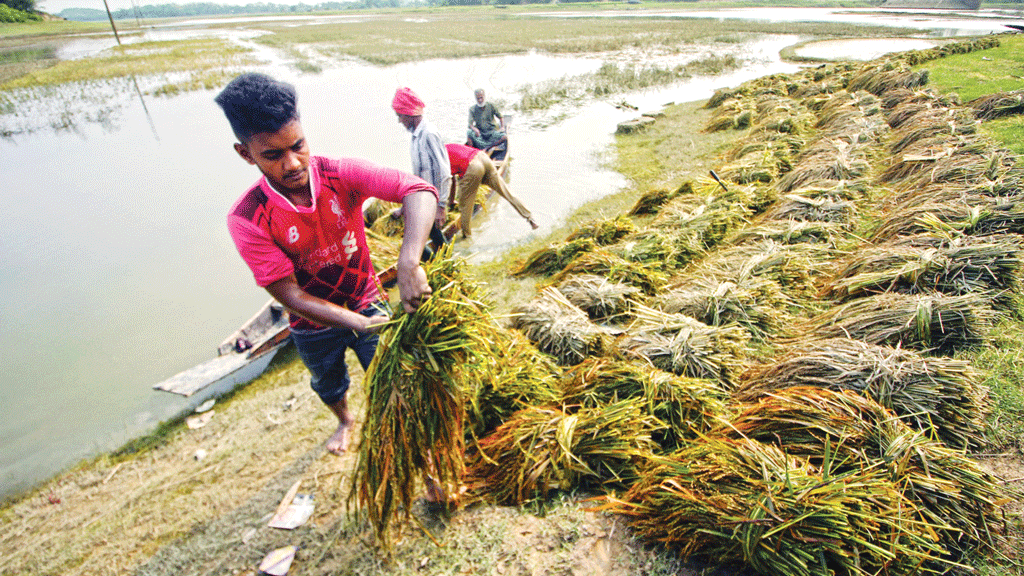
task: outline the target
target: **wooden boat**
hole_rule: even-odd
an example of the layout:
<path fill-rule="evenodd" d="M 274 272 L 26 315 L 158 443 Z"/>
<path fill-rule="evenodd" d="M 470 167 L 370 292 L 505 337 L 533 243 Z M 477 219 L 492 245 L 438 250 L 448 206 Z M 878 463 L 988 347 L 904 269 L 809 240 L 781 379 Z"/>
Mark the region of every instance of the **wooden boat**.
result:
<path fill-rule="evenodd" d="M 154 385 L 153 389 L 180 395 L 189 399 L 187 410 L 196 406 L 209 399 L 223 395 L 238 386 L 249 382 L 264 372 L 277 353 L 290 342 L 290 335 L 288 315 L 281 304 L 271 299 L 251 318 L 218 346 L 216 357 Z M 378 273 L 378 279 L 385 288 L 392 288 L 397 281 L 397 270 L 394 264 Z M 461 229 L 459 220 L 455 219 L 444 228 L 443 234 L 449 242 Z M 496 163 L 503 177 L 508 164 L 508 159 Z M 474 214 L 479 210 L 479 205 L 474 207 Z M 432 244 L 428 244 L 431 249 L 435 248 Z"/>

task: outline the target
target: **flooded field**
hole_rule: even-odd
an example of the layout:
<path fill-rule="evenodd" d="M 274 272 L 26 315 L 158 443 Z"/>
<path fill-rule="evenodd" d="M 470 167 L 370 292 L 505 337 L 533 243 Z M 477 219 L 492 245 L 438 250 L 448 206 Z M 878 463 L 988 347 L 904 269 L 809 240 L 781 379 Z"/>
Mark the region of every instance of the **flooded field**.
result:
<path fill-rule="evenodd" d="M 0 379 L 0 480 L 5 494 L 15 492 L 88 455 L 116 446 L 183 409 L 184 401 L 151 390 L 152 384 L 211 357 L 218 343 L 267 300 L 235 252 L 223 224 L 228 207 L 259 173 L 235 155 L 229 130 L 208 89 L 155 99 L 150 91 L 174 79 L 172 73 L 26 91 L 0 117 L 0 171 L 18 199 L 3 230 L 2 293 L 9 306 L 2 325 L 4 375 Z M 534 214 L 541 228 L 532 232 L 506 203 L 497 203 L 477 222 L 473 242 L 457 245 L 471 261 L 486 260 L 560 225 L 575 208 L 621 189 L 626 183 L 603 163 L 617 123 L 669 103 L 706 99 L 714 90 L 768 74 L 795 71 L 797 65 L 780 61 L 779 50 L 809 38 L 793 34 L 747 36 L 712 45 L 695 43 L 668 55 L 626 51 L 565 55 L 538 52 L 374 66 L 355 60 L 324 59 L 321 73 L 299 73 L 289 56 L 257 40 L 258 26 L 211 30 L 200 19 L 127 36 L 129 42 L 216 37 L 251 48 L 261 70 L 297 85 L 305 129 L 315 154 L 358 157 L 409 170 L 408 137 L 388 105 L 395 88 L 409 85 L 427 101 L 426 115 L 448 141 L 462 141 L 473 89 L 481 87 L 513 117 L 511 132 L 511 190 Z M 737 70 L 607 98 L 570 100 L 536 112 L 518 113 L 514 108 L 524 90 L 545 81 L 589 73 L 606 63 L 658 59 L 667 66 L 725 52 L 743 62 Z M 112 39 L 89 37 L 63 45 L 58 56 L 65 59 L 90 57 L 110 48 Z M 960 34 L 997 30 L 1000 22 L 955 21 Z M 836 54 L 865 47 L 840 44 L 807 48 Z M 775 9 L 738 16 L 686 16 L 723 18 L 782 17 Z M 920 25 L 944 35 L 954 25 L 945 20 Z M 291 23 L 302 25 L 312 20 L 300 16 Z M 639 111 L 615 106 L 624 100 Z M 819 11 L 817 18 L 841 18 Z"/>

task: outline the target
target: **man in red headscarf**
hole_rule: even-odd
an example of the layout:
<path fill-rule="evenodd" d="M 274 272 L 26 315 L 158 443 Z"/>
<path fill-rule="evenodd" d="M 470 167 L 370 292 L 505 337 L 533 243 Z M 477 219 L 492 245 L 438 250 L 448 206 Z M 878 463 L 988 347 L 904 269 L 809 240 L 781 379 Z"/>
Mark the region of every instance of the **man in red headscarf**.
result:
<path fill-rule="evenodd" d="M 412 172 L 433 185 L 438 190 L 450 190 L 451 178 L 449 156 L 438 132 L 423 116 L 424 103 L 408 86 L 397 89 L 392 102 L 392 106 L 401 124 L 412 134 L 411 143 Z M 447 210 L 446 201 L 442 192 L 438 205 L 434 225 L 430 237 L 435 249 L 444 244 L 445 240 L 442 230 L 447 221 Z"/>

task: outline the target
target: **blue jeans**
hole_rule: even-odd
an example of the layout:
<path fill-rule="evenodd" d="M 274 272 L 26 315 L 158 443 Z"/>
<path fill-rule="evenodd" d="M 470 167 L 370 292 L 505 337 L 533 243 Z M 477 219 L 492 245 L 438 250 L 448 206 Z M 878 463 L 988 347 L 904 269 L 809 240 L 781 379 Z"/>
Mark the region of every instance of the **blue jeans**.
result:
<path fill-rule="evenodd" d="M 313 331 L 292 331 L 291 337 L 303 362 L 311 373 L 311 387 L 326 405 L 332 405 L 343 399 L 348 391 L 350 380 L 345 360 L 345 351 L 351 347 L 364 370 L 368 367 L 374 355 L 379 339 L 377 333 L 360 333 L 350 329 L 332 328 Z M 375 302 L 358 313 L 368 317 L 387 314 L 385 306 Z"/>

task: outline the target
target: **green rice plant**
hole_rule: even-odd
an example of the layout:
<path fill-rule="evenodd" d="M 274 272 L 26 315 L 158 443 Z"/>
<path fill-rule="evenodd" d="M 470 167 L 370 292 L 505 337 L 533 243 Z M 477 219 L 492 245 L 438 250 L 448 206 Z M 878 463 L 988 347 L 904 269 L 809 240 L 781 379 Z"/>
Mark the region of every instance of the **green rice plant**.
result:
<path fill-rule="evenodd" d="M 694 378 L 712 379 L 728 390 L 734 389 L 736 379 L 745 366 L 750 336 L 743 328 L 733 325 L 717 327 L 708 325 L 682 314 L 669 314 L 637 304 L 634 309 L 635 320 L 616 341 L 617 349 L 627 357 L 643 358 L 659 369 L 679 375 Z"/>
<path fill-rule="evenodd" d="M 608 331 L 590 322 L 588 314 L 567 300 L 563 294 L 553 287 L 546 287 L 533 299 L 513 310 L 512 327 L 520 331 L 540 350 L 554 357 L 559 364 L 564 366 L 576 364 L 593 355 L 602 356 L 610 347 Z"/>
<path fill-rule="evenodd" d="M 587 274 L 569 276 L 562 280 L 557 288 L 569 301 L 587 313 L 590 318 L 596 321 L 610 321 L 629 312 L 633 299 L 642 291 L 638 288 L 624 284 L 611 282 L 605 277 Z"/>
<path fill-rule="evenodd" d="M 887 293 L 856 299 L 828 310 L 810 319 L 794 329 L 812 339 L 847 337 L 878 345 L 900 346 L 946 354 L 979 346 L 984 340 L 998 315 L 990 306 L 990 302 L 977 294 L 950 296 L 935 294 L 908 295 Z"/>
<path fill-rule="evenodd" d="M 653 459 L 640 480 L 619 499 L 613 499 L 603 509 L 626 516 L 634 532 L 644 539 L 659 542 L 678 550 L 684 557 L 699 556 L 720 563 L 742 563 L 759 573 L 810 576 L 889 574 L 917 574 L 925 563 L 939 563 L 943 554 L 932 527 L 879 465 L 839 471 L 839 459 L 827 459 L 817 467 L 772 445 L 744 438 L 705 437 L 670 455 Z"/>
<path fill-rule="evenodd" d="M 479 440 L 475 450 L 467 455 L 466 481 L 471 497 L 506 505 L 520 505 L 536 500 L 546 500 L 553 491 L 567 491 L 575 489 L 606 490 L 621 489 L 632 484 L 637 478 L 636 468 L 658 448 L 651 438 L 652 433 L 664 426 L 654 418 L 644 413 L 641 400 L 633 399 L 592 408 L 583 407 L 567 412 L 554 407 L 531 406 L 515 414 L 491 434 Z"/>
<path fill-rule="evenodd" d="M 562 379 L 561 386 L 563 393 L 561 403 L 568 411 L 573 406 L 592 408 L 610 405 L 626 399 L 639 399 L 645 414 L 654 417 L 665 425 L 652 433 L 654 440 L 664 449 L 674 449 L 682 445 L 685 439 L 692 439 L 709 430 L 715 417 L 723 412 L 727 394 L 713 380 L 681 377 L 640 362 L 601 358 L 587 360 L 567 371 Z"/>
<path fill-rule="evenodd" d="M 538 275 L 549 276 L 561 270 L 580 254 L 594 250 L 598 246 L 592 238 L 581 238 L 573 241 L 563 242 L 559 244 L 549 245 L 534 252 L 510 271 L 510 275 L 514 277 L 520 277 L 528 275 Z"/>
<path fill-rule="evenodd" d="M 833 198 L 824 195 L 813 198 L 791 193 L 784 196 L 768 210 L 764 214 L 764 220 L 815 222 L 828 222 L 850 227 L 857 212 L 854 203 L 845 200 Z"/>
<path fill-rule="evenodd" d="M 761 220 L 757 224 L 740 229 L 728 239 L 728 244 L 735 245 L 770 242 L 787 245 L 806 243 L 815 243 L 833 247 L 839 244 L 848 236 L 845 224 L 832 222 L 789 220 Z"/>
<path fill-rule="evenodd" d="M 743 383 L 733 396 L 739 401 L 754 401 L 776 390 L 797 386 L 812 386 L 836 391 L 849 390 L 863 394 L 896 413 L 904 421 L 929 435 L 935 435 L 947 445 L 960 451 L 982 447 L 987 394 L 981 383 L 981 375 L 964 360 L 940 357 L 928 357 L 910 350 L 869 344 L 846 338 L 834 338 L 804 344 L 788 348 L 779 360 L 753 368 L 743 375 Z"/>
<path fill-rule="evenodd" d="M 790 387 L 771 392 L 754 401 L 737 406 L 737 411 L 721 428 L 724 436 L 757 440 L 777 446 L 814 463 L 832 460 L 842 463 L 837 472 L 881 466 L 889 478 L 935 528 L 942 546 L 951 554 L 978 553 L 994 555 L 1002 541 L 999 508 L 1007 494 L 996 478 L 984 470 L 961 450 L 947 447 L 923 431 L 916 431 L 872 399 L 853 391 L 835 391 L 813 387 Z"/>
<path fill-rule="evenodd" d="M 669 228 L 644 228 L 624 238 L 617 243 L 608 247 L 609 252 L 629 262 L 640 264 L 654 271 L 669 273 L 705 255 L 705 251 L 692 235 L 676 235 Z"/>
<path fill-rule="evenodd" d="M 696 204 L 693 199 L 680 198 L 665 205 L 658 215 L 651 223 L 652 227 L 665 229 L 678 236 L 691 238 L 690 243 L 709 249 L 716 246 L 730 232 L 740 227 L 747 222 L 749 211 L 738 189 L 725 192 L 721 194 L 717 196 L 706 196 Z"/>
<path fill-rule="evenodd" d="M 842 181 L 855 179 L 865 175 L 871 167 L 865 157 L 865 147 L 855 139 L 844 135 L 834 137 L 822 138 L 810 144 L 801 154 L 792 169 L 777 183 L 777 189 L 781 192 L 789 192 L 797 188 L 803 187 L 814 181 L 824 180 L 829 181 Z"/>
<path fill-rule="evenodd" d="M 728 248 L 719 249 L 686 270 L 686 276 L 673 279 L 672 285 L 676 286 L 689 281 L 691 277 L 708 276 L 721 281 L 731 281 L 739 285 L 760 286 L 751 279 L 764 278 L 774 281 L 790 297 L 802 300 L 817 293 L 815 281 L 831 264 L 837 253 L 833 243 L 787 243 L 774 239 L 769 235 L 758 240 L 753 237 Z"/>
<path fill-rule="evenodd" d="M 877 96 L 882 96 L 887 91 L 900 88 L 914 89 L 927 84 L 929 71 L 915 71 L 905 64 L 892 60 L 888 60 L 877 63 L 870 63 L 863 66 L 861 70 L 851 77 L 846 87 L 847 91 L 852 92 L 864 90 Z"/>
<path fill-rule="evenodd" d="M 398 308 L 392 321 L 382 329 L 376 353 L 367 371 L 367 411 L 361 434 L 350 499 L 354 499 L 373 527 L 379 546 L 391 547 L 390 527 L 403 508 L 408 518 L 417 482 L 432 483 L 446 494 L 457 494 L 463 467 L 465 407 L 464 372 L 471 373 L 485 362 L 480 356 L 487 350 L 494 323 L 481 300 L 481 288 L 464 276 L 465 263 L 451 256 L 450 248 L 437 255 L 427 266 L 428 279 L 433 292 L 413 314 Z"/>
<path fill-rule="evenodd" d="M 656 214 L 665 203 L 681 195 L 691 195 L 693 192 L 692 182 L 686 181 L 678 188 L 672 191 L 662 188 L 657 188 L 649 191 L 640 197 L 628 213 L 629 216 L 635 216 L 651 214 Z"/>

